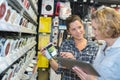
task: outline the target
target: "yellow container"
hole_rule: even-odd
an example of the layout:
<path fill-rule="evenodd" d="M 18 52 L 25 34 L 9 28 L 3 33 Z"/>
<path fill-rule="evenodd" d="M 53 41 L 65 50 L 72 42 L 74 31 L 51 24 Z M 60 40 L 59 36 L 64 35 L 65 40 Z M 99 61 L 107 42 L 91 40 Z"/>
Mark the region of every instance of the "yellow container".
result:
<path fill-rule="evenodd" d="M 48 44 L 50 41 L 50 34 L 39 34 L 38 43 L 38 50 L 40 50 L 40 49 L 45 47 L 47 44 L 48 46 Z M 38 63 L 37 61 L 38 68 L 48 68 L 49 66 L 49 62 L 47 58 L 40 54 L 42 53 L 39 51 L 38 52 Z"/>
<path fill-rule="evenodd" d="M 40 54 L 42 53 L 38 52 L 38 60 L 37 64 L 38 68 L 48 68 L 49 66 L 49 62 L 47 58 Z"/>
<path fill-rule="evenodd" d="M 50 33 L 51 31 L 51 29 L 52 17 L 42 17 L 42 15 L 39 19 L 39 24 L 40 22 L 39 27 L 39 32 Z"/>

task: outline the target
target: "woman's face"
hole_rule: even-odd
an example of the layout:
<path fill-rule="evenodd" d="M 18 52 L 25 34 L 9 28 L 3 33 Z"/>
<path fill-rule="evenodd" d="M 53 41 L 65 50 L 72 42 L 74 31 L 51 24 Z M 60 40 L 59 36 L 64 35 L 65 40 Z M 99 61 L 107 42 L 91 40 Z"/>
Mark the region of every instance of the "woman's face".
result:
<path fill-rule="evenodd" d="M 69 33 L 74 39 L 79 40 L 83 38 L 84 38 L 85 31 L 84 30 L 83 24 L 80 24 L 82 23 L 77 20 L 75 21 L 71 23 L 70 22 L 70 27 L 68 33 L 69 31 Z"/>
<path fill-rule="evenodd" d="M 94 19 L 90 22 L 92 22 L 92 30 L 96 39 L 99 40 L 104 40 L 103 36 L 101 34 L 99 28 L 98 30 L 98 25 L 95 21 Z"/>

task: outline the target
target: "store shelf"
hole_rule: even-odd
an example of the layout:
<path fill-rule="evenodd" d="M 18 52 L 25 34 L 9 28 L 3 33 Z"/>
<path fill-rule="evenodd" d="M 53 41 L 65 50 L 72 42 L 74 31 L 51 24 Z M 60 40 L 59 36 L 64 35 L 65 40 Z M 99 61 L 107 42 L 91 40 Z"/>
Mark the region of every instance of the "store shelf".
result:
<path fill-rule="evenodd" d="M 25 55 L 26 52 L 34 46 L 36 45 L 36 42 L 32 42 L 31 44 L 27 44 L 27 45 L 21 48 L 17 49 L 13 51 L 11 52 L 13 53 L 8 53 L 10 54 L 4 57 L 0 57 L 0 64 L 1 62 L 0 69 L 0 74 L 1 74 L 8 68 L 16 61 L 21 57 L 24 55 Z"/>
<path fill-rule="evenodd" d="M 20 27 L 16 26 L 13 25 L 5 22 L 1 22 L 0 20 L 0 31 L 4 31 L 15 32 L 20 32 Z"/>
<path fill-rule="evenodd" d="M 10 80 L 22 80 L 23 75 L 24 76 L 23 72 L 24 73 L 27 67 L 29 67 L 29 64 L 33 62 L 31 61 L 36 58 L 36 44 L 37 46 L 36 38 L 37 32 L 36 30 L 38 26 L 37 18 L 38 12 L 37 14 L 37 9 L 33 8 L 35 6 L 28 0 L 2 0 L 1 3 L 2 4 L 6 3 L 5 4 L 5 8 L 3 11 L 5 10 L 4 16 L 0 19 L 0 33 L 1 31 L 0 38 L 0 50 L 1 48 L 0 55 L 0 64 L 1 62 L 0 69 L 0 80 L 5 80 L 6 78 Z M 23 1 L 28 3 L 28 7 L 27 9 L 26 4 L 23 3 Z M 10 11 L 10 16 L 8 11 L 8 10 Z M 33 76 L 32 78 L 34 79 L 35 77 Z M 36 66 L 36 70 L 37 72 L 37 68 Z M 8 18 L 7 20 L 5 19 Z M 19 76 L 20 74 L 20 78 Z M 14 78 L 16 79 L 13 79 Z"/>
<path fill-rule="evenodd" d="M 30 14 L 23 6 L 20 2 L 21 1 L 15 0 L 8 0 L 8 5 L 9 5 L 16 10 L 18 11 L 16 12 L 19 12 L 22 16 L 23 14 L 23 18 L 24 17 L 32 23 L 37 26 L 38 24 L 30 15 Z"/>
<path fill-rule="evenodd" d="M 18 71 L 14 77 L 12 78 L 13 80 L 23 80 L 24 78 L 23 78 L 23 75 L 26 70 L 29 70 L 29 72 L 28 72 L 28 80 L 32 76 L 32 74 L 34 75 L 32 71 L 33 69 L 29 66 L 29 64 L 33 64 L 34 65 L 34 63 L 32 62 L 34 57 L 35 56 L 34 51 L 33 52 L 31 51 L 28 52 L 29 56 L 26 61 L 24 62 L 19 71 Z M 27 69 L 28 67 L 29 69 Z M 31 75 L 30 77 L 29 75 Z M 23 79 L 22 78 L 23 78 Z"/>
<path fill-rule="evenodd" d="M 37 34 L 37 32 L 32 30 L 25 27 L 15 25 L 9 24 L 11 23 L 1 22 L 0 20 L 1 25 L 0 23 L 0 31 L 3 31 L 14 32 L 27 33 L 33 34 Z"/>
<path fill-rule="evenodd" d="M 26 28 L 25 27 L 21 27 L 20 30 L 20 32 L 25 33 L 37 34 L 37 32 Z"/>
<path fill-rule="evenodd" d="M 33 0 L 29 0 L 30 3 L 33 9 L 36 14 L 37 16 L 38 14 L 38 12 L 35 7 L 32 1 Z"/>

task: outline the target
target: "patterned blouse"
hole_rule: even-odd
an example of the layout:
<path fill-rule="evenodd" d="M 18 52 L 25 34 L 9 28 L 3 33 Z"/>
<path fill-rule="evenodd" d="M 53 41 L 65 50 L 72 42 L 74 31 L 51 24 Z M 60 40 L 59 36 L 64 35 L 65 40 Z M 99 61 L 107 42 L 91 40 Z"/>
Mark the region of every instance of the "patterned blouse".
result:
<path fill-rule="evenodd" d="M 99 48 L 97 44 L 98 43 L 92 42 L 87 42 L 87 46 L 82 50 L 81 51 L 77 49 L 79 48 L 76 48 L 75 43 L 73 39 L 74 38 L 70 38 L 62 42 L 60 47 L 58 51 L 60 52 L 58 53 L 63 52 L 69 52 L 73 53 L 73 54 L 76 59 L 77 60 L 84 61 L 88 63 L 92 63 L 93 61 L 94 60 Z M 56 72 L 57 74 L 61 74 L 62 75 L 61 80 L 80 80 L 80 79 L 72 70 L 66 69 L 61 68 L 60 64 L 59 63 L 59 67 L 57 71 Z"/>

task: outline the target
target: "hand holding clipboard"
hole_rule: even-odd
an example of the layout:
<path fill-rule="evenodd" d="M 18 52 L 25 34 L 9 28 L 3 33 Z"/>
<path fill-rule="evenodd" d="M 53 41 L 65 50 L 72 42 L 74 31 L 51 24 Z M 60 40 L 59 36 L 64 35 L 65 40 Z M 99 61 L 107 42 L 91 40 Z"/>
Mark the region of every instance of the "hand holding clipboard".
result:
<path fill-rule="evenodd" d="M 69 69 L 72 69 L 72 67 L 77 66 L 81 68 L 85 73 L 96 76 L 101 76 L 99 74 L 90 63 L 87 63 L 82 61 L 78 61 L 73 59 L 67 58 L 57 57 L 58 62 L 63 66 Z"/>

